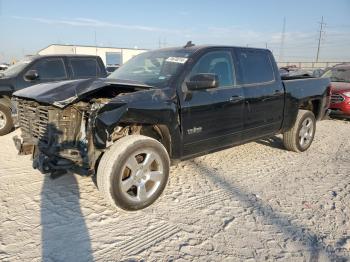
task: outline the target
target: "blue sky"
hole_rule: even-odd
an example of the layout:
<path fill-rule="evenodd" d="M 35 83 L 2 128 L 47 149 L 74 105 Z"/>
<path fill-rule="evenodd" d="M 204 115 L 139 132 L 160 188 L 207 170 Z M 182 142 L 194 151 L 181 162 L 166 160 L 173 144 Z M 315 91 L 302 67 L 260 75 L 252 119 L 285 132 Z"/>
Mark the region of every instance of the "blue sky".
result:
<path fill-rule="evenodd" d="M 169 1 L 163 0 L 143 1 L 139 0 L 119 1 L 110 1 L 104 0 L 94 1 L 38 0 L 34 1 L 0 0 L 0 60 L 8 61 L 20 58 L 28 54 L 32 54 L 52 43 L 71 44 L 95 45 L 95 31 L 97 39 L 97 44 L 101 46 L 134 47 L 151 49 L 159 47 L 159 40 L 162 46 L 175 46 L 185 44 L 188 39 L 197 44 L 218 44 L 260 47 L 268 46 L 273 52 L 276 58 L 279 59 L 283 17 L 286 17 L 286 28 L 285 41 L 282 60 L 311 60 L 315 58 L 318 38 L 319 22 L 323 14 L 326 24 L 325 31 L 323 35 L 320 56 L 321 60 L 350 60 L 350 0 L 316 1 L 317 0 L 302 1 L 296 0 L 292 1 L 252 0 L 247 1 L 219 0 L 214 1 L 204 0 L 183 0 Z"/>

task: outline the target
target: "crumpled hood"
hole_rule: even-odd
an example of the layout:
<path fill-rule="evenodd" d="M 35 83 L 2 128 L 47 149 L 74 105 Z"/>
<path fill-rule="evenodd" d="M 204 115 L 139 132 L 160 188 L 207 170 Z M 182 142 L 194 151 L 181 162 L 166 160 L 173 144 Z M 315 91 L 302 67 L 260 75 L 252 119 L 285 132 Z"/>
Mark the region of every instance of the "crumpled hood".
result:
<path fill-rule="evenodd" d="M 106 86 L 120 86 L 133 88 L 148 89 L 152 87 L 142 83 L 134 81 L 126 80 L 122 80 L 103 78 L 105 79 L 89 79 L 73 80 L 47 83 L 35 85 L 18 91 L 13 94 L 14 97 L 24 98 L 34 100 L 40 103 L 44 103 L 52 105 L 61 108 L 65 107 L 76 102 Z"/>

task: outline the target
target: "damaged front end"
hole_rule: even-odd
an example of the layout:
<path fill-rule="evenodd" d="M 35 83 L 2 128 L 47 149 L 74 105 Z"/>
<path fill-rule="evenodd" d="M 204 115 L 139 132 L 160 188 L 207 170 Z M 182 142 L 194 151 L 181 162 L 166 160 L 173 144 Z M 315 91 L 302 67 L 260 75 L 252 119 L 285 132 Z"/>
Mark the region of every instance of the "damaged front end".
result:
<path fill-rule="evenodd" d="M 150 87 L 141 83 L 123 80 L 105 81 L 75 80 L 51 84 L 39 85 L 17 92 L 12 96 L 17 107 L 18 124 L 22 132 L 21 137 L 15 137 L 14 141 L 21 155 L 31 154 L 33 158 L 33 167 L 44 173 L 49 173 L 54 177 L 70 171 L 77 174 L 86 175 L 94 174 L 97 167 L 98 160 L 105 151 L 117 140 L 124 136 L 141 132 L 140 126 L 144 125 L 147 130 L 156 124 L 173 123 L 176 109 L 173 97 L 175 92 L 171 89 L 163 90 Z"/>
<path fill-rule="evenodd" d="M 40 170 L 43 173 L 51 173 L 52 176 L 64 174 L 69 171 L 84 175 L 88 175 L 93 173 L 93 166 L 98 156 L 93 148 L 88 148 L 92 146 L 91 139 L 91 124 L 90 117 L 92 112 L 90 103 L 80 102 L 62 109 L 48 105 L 44 105 L 34 101 L 21 99 L 17 98 L 18 122 L 22 132 L 21 138 L 14 136 L 14 142 L 21 155 L 32 154 L 33 158 L 33 167 Z"/>

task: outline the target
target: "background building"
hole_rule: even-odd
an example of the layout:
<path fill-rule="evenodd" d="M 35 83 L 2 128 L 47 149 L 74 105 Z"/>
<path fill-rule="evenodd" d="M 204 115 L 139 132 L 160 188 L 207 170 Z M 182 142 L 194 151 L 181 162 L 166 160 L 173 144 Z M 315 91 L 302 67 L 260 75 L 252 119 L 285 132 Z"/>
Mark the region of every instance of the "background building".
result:
<path fill-rule="evenodd" d="M 93 46 L 70 45 L 53 44 L 37 52 L 41 55 L 66 54 L 76 54 L 95 55 L 100 56 L 106 66 L 111 65 L 120 65 L 124 63 L 133 57 L 143 52 L 147 51 L 146 49 L 126 48 L 105 47 Z"/>

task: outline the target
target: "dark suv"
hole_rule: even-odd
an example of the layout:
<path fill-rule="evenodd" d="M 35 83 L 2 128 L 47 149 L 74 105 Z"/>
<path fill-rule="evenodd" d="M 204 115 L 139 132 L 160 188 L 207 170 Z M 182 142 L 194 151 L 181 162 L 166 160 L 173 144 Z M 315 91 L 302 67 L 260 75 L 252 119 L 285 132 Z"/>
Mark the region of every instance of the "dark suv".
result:
<path fill-rule="evenodd" d="M 107 76 L 106 70 L 101 58 L 97 56 L 77 55 L 49 55 L 43 56 L 38 55 L 34 56 L 28 57 L 9 67 L 7 70 L 0 72 L 0 135 L 4 135 L 10 132 L 14 126 L 11 116 L 11 108 L 13 108 L 11 101 L 12 93 L 27 87 L 43 83 L 67 80 L 93 78 L 102 78 Z"/>

